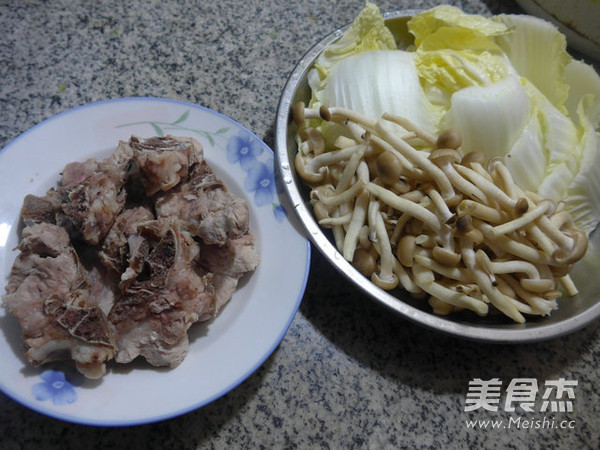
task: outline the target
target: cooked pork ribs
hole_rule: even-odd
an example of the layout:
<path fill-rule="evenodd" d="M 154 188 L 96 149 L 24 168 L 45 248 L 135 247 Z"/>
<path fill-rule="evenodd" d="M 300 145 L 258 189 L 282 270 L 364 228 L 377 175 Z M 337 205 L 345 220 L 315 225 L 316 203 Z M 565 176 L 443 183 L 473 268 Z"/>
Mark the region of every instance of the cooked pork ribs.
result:
<path fill-rule="evenodd" d="M 50 223 L 40 223 L 24 228 L 18 248 L 20 252 L 12 268 L 3 300 L 6 309 L 19 320 L 27 358 L 34 365 L 56 360 L 73 359 L 79 371 L 91 378 L 98 378 L 105 373 L 105 363 L 113 358 L 116 352 L 114 337 L 105 313 L 100 309 L 99 300 L 91 295 L 93 281 L 83 266 L 64 228 Z"/>
<path fill-rule="evenodd" d="M 137 277 L 121 292 L 109 314 L 109 320 L 114 325 L 118 339 L 119 352 L 116 356 L 117 362 L 126 363 L 141 355 L 154 366 L 177 366 L 186 357 L 188 346 L 188 329 L 193 323 L 214 317 L 216 312 L 216 300 L 211 282 L 212 274 L 199 274 L 194 270 L 193 262 L 201 249 L 188 232 L 183 230 L 179 223 L 160 219 L 139 226 L 140 235 L 147 243 L 147 255 Z"/>
<path fill-rule="evenodd" d="M 90 378 L 99 378 L 106 372 L 106 362 L 126 363 L 142 355 L 151 365 L 175 367 L 181 363 L 188 351 L 188 330 L 192 324 L 214 318 L 235 292 L 239 279 L 257 267 L 259 259 L 249 227 L 249 212 L 245 201 L 229 192 L 205 161 L 201 144 L 192 138 L 167 136 L 144 139 L 133 137 L 127 142 L 121 141 L 112 155 L 105 159 L 70 163 L 65 167 L 59 184 L 42 197 L 28 195 L 24 200 L 21 212 L 24 227 L 18 247 L 19 253 L 11 271 L 3 300 L 4 305 L 20 322 L 27 359 L 35 365 L 57 360 L 73 360 L 78 370 Z"/>
<path fill-rule="evenodd" d="M 224 184 L 214 173 L 207 163 L 203 160 L 194 166 L 190 172 L 190 178 L 188 183 L 184 183 L 158 197 L 155 204 L 157 217 L 178 217 L 187 224 L 188 229 L 205 243 L 223 245 L 229 240 L 247 234 L 249 223 L 249 214 L 247 205 L 243 200 L 230 193 Z"/>

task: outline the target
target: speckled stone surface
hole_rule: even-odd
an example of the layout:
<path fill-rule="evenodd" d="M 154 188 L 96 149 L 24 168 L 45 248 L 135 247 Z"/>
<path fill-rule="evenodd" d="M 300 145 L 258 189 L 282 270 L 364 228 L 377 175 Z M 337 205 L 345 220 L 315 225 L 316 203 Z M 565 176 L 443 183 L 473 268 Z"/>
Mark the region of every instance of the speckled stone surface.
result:
<path fill-rule="evenodd" d="M 591 449 L 600 447 L 600 324 L 596 323 L 570 336 L 548 342 L 516 346 L 483 344 L 458 340 L 418 327 L 390 313 L 356 291 L 314 250 L 307 288 L 299 311 L 281 343 L 268 360 L 240 386 L 202 409 L 159 423 L 127 428 L 96 428 L 69 424 L 39 415 L 0 394 L 0 450 L 85 448 L 92 449 L 310 448 L 339 449 L 442 448 Z M 92 101 L 129 96 L 155 96 L 186 100 L 211 108 L 236 120 L 272 146 L 275 115 L 279 96 L 289 73 L 308 47 L 331 31 L 351 21 L 362 7 L 363 0 L 258 0 L 188 1 L 174 0 L 86 1 L 82 0 L 22 1 L 0 0 L 0 148 L 32 126 L 60 112 Z M 512 428 L 467 427 L 466 420 L 509 420 L 518 416 L 503 410 L 464 412 L 469 382 L 475 378 L 494 379 L 534 378 L 541 382 L 560 378 L 579 381 L 572 413 L 522 413 L 523 420 L 569 420 L 572 428 Z M 471 13 L 521 12 L 512 1 L 458 0 L 449 2 Z M 432 1 L 378 1 L 381 10 L 430 7 L 442 2 Z"/>

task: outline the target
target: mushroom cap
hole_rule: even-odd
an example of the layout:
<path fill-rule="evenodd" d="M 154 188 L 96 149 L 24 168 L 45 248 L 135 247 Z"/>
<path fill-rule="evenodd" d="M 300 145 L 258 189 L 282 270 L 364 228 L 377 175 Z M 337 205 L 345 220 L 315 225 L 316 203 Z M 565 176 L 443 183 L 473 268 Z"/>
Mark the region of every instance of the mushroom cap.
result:
<path fill-rule="evenodd" d="M 416 239 L 414 235 L 404 235 L 397 244 L 396 253 L 399 262 L 405 267 L 410 267 L 412 266 L 416 248 Z"/>
<path fill-rule="evenodd" d="M 457 150 L 462 144 L 462 138 L 459 132 L 455 130 L 449 129 L 443 131 L 438 137 L 436 143 L 436 147 L 439 149 L 452 149 Z"/>
<path fill-rule="evenodd" d="M 399 283 L 398 277 L 394 274 L 392 274 L 388 277 L 380 277 L 381 273 L 373 272 L 371 276 L 371 281 L 379 287 L 385 290 L 391 290 L 397 287 Z"/>
<path fill-rule="evenodd" d="M 322 154 L 325 150 L 325 140 L 321 132 L 315 128 L 311 127 L 307 127 L 307 128 L 301 131 L 301 137 L 303 137 L 309 142 L 310 148 L 316 156 L 317 155 Z"/>
<path fill-rule="evenodd" d="M 396 156 L 389 152 L 383 152 L 375 159 L 375 170 L 378 177 L 385 185 L 392 186 L 397 182 L 402 174 L 403 170 L 402 164 Z"/>
<path fill-rule="evenodd" d="M 442 247 L 437 246 L 432 249 L 432 255 L 435 260 L 439 263 L 445 266 L 449 267 L 453 267 L 457 265 L 460 261 L 461 257 L 460 253 L 457 253 L 450 250 Z"/>
<path fill-rule="evenodd" d="M 375 257 L 372 252 L 370 252 L 367 250 L 358 248 L 354 253 L 352 263 L 355 268 L 361 272 L 364 276 L 369 277 L 376 271 L 377 267 L 377 262 Z"/>
<path fill-rule="evenodd" d="M 429 156 L 429 160 L 430 160 L 435 164 L 439 166 L 447 163 L 448 162 L 453 163 L 457 163 L 461 162 L 462 157 L 459 152 L 453 149 L 447 148 L 441 148 L 432 151 Z"/>
<path fill-rule="evenodd" d="M 324 105 L 322 105 L 319 109 L 319 114 L 322 119 L 326 121 L 331 121 L 331 114 L 328 108 Z"/>
<path fill-rule="evenodd" d="M 324 177 L 324 173 L 320 173 L 312 172 L 308 171 L 306 165 L 307 165 L 305 160 L 301 153 L 297 151 L 295 158 L 295 168 L 297 172 L 303 180 L 310 184 L 317 184 L 323 181 Z"/>
<path fill-rule="evenodd" d="M 544 293 L 553 290 L 555 287 L 555 283 L 553 279 L 534 279 L 524 278 L 520 280 L 521 286 L 528 291 L 538 293 Z"/>
<path fill-rule="evenodd" d="M 292 111 L 292 115 L 293 121 L 295 125 L 300 126 L 304 123 L 305 117 L 305 103 L 301 101 L 299 101 L 293 105 Z"/>
<path fill-rule="evenodd" d="M 473 151 L 464 155 L 461 161 L 461 165 L 463 165 L 469 167 L 471 163 L 475 162 L 476 163 L 484 164 L 486 160 L 485 154 L 483 152 L 479 151 Z"/>

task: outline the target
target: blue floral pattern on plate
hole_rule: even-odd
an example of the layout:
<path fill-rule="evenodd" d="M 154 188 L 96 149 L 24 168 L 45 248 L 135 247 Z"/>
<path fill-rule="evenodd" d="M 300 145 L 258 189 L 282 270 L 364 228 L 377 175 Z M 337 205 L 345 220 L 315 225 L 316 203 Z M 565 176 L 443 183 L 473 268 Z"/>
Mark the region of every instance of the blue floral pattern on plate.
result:
<path fill-rule="evenodd" d="M 253 200 L 255 205 L 259 207 L 270 205 L 277 221 L 282 222 L 288 214 L 282 205 L 276 202 L 277 195 L 281 190 L 274 176 L 273 156 L 267 155 L 265 162 L 258 159 L 263 153 L 262 143 L 251 134 L 243 133 L 229 137 L 224 147 L 227 154 L 227 160 L 232 164 L 239 164 L 246 175 L 243 185 L 246 191 L 254 194 Z M 119 128 L 135 125 L 150 125 L 158 136 L 163 136 L 171 131 L 176 131 L 195 134 L 206 139 L 212 147 L 218 146 L 218 140 L 225 139 L 229 127 L 220 128 L 214 132 L 191 127 L 185 124 L 189 117 L 190 110 L 188 109 L 172 122 L 152 121 L 145 121 L 128 123 L 117 126 Z"/>
<path fill-rule="evenodd" d="M 35 398 L 40 401 L 52 400 L 53 405 L 61 405 L 74 403 L 78 397 L 73 385 L 67 380 L 63 372 L 54 370 L 46 370 L 40 374 L 41 382 L 36 384 L 32 387 L 32 391 Z"/>

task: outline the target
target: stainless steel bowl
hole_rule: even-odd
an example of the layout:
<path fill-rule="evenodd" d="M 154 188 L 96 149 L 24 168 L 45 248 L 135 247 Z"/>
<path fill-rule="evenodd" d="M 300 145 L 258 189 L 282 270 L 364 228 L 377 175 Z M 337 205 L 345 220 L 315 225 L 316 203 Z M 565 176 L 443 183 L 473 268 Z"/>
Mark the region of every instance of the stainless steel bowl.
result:
<path fill-rule="evenodd" d="M 317 57 L 325 47 L 340 37 L 347 27 L 333 32 L 313 46 L 298 63 L 289 77 L 281 96 L 277 113 L 275 134 L 276 158 L 280 177 L 297 215 L 313 244 L 337 270 L 374 300 L 381 303 L 392 311 L 421 325 L 459 337 L 488 342 L 511 343 L 538 341 L 558 337 L 578 330 L 600 316 L 600 279 L 592 270 L 600 266 L 600 257 L 594 248 L 599 248 L 592 241 L 586 259 L 578 264 L 572 275 L 581 292 L 579 296 L 562 299 L 558 310 L 549 317 L 532 319 L 523 324 L 512 323 L 502 317 L 479 318 L 464 314 L 445 316 L 434 315 L 426 301 L 413 299 L 403 291 L 386 292 L 375 285 L 356 270 L 337 250 L 330 235 L 317 224 L 308 201 L 308 191 L 296 174 L 294 166 L 294 159 L 297 149 L 294 137 L 297 130 L 291 119 L 291 109 L 297 101 L 309 102 L 310 92 L 307 82 L 307 75 Z M 418 10 L 405 10 L 385 15 L 386 23 L 396 38 L 401 48 L 410 45 L 412 39 L 407 30 L 407 22 Z"/>

